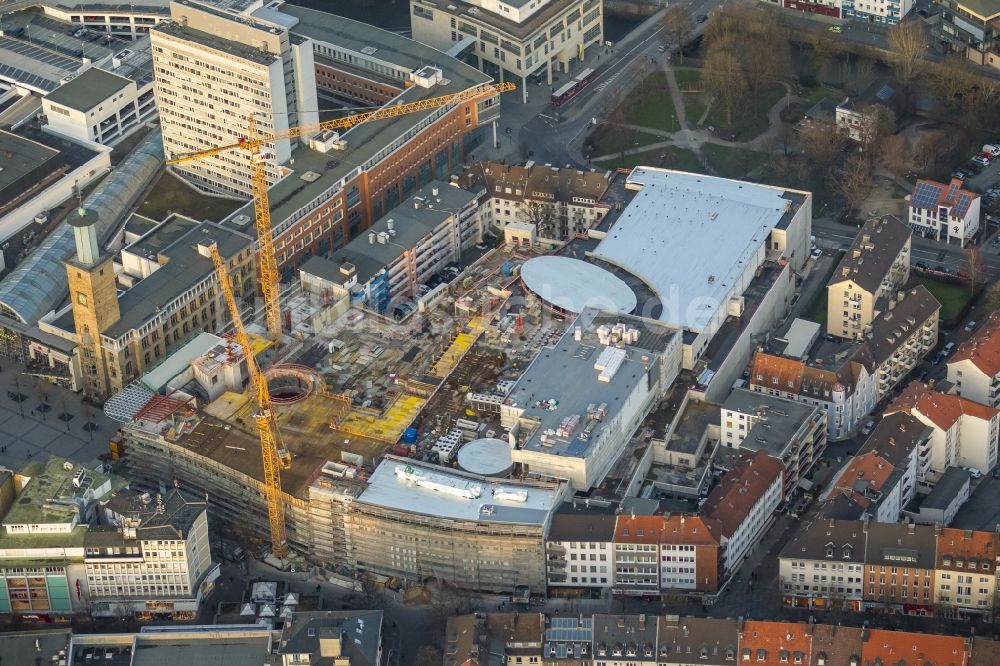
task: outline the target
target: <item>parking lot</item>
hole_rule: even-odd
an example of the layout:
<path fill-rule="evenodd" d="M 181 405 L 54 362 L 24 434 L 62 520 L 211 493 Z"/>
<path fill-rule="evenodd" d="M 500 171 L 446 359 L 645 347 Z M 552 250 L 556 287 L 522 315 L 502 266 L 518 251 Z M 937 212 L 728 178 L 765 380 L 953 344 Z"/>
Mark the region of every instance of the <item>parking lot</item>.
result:
<path fill-rule="evenodd" d="M 994 478 L 990 475 L 984 475 L 981 479 L 972 482 L 975 487 L 972 495 L 967 503 L 960 509 L 951 526 L 956 528 L 994 531 L 1000 521 L 1000 480 Z"/>
<path fill-rule="evenodd" d="M 982 168 L 978 173 L 966 178 L 966 186 L 972 190 L 981 193 L 1000 182 L 1000 155 L 997 159 L 993 159 L 989 165 Z M 968 162 L 958 168 L 964 171 L 968 171 L 970 162 Z"/>

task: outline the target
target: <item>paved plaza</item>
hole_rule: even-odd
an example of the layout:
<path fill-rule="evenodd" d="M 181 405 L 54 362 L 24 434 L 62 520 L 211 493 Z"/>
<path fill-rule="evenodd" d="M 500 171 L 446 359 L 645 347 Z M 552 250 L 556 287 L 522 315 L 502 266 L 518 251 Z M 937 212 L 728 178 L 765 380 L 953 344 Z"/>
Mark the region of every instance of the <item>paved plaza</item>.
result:
<path fill-rule="evenodd" d="M 0 465 L 18 471 L 28 462 L 51 455 L 94 466 L 99 464 L 98 456 L 108 452 L 109 439 L 117 431 L 117 424 L 106 416 L 101 409 L 83 402 L 82 395 L 54 386 L 34 377 L 20 373 L 23 369 L 15 364 L 1 363 L 0 368 Z"/>

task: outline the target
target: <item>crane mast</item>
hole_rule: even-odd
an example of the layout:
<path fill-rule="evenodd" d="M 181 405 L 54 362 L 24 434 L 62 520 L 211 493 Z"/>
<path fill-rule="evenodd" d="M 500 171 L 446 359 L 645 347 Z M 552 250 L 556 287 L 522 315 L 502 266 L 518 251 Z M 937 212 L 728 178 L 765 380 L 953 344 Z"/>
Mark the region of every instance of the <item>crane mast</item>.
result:
<path fill-rule="evenodd" d="M 214 156 L 233 149 L 247 150 L 251 154 L 252 190 L 256 229 L 259 248 L 260 282 L 264 305 L 266 326 L 270 339 L 280 346 L 282 339 L 282 330 L 279 292 L 280 284 L 269 204 L 266 165 L 271 156 L 266 152 L 268 144 L 281 140 L 295 138 L 333 129 L 346 129 L 360 124 L 397 117 L 411 113 L 439 108 L 443 106 L 470 101 L 515 89 L 515 84 L 507 83 L 481 86 L 449 95 L 433 97 L 410 103 L 389 104 L 374 111 L 356 114 L 317 123 L 292 127 L 278 132 L 260 133 L 253 115 L 248 120 L 248 134 L 238 142 L 174 157 L 165 161 L 170 166 Z"/>
<path fill-rule="evenodd" d="M 251 159 L 252 191 L 257 236 L 260 283 L 264 304 L 266 326 L 269 338 L 278 346 L 282 341 L 280 302 L 280 285 L 268 195 L 267 162 L 273 158 L 266 150 L 275 141 L 311 135 L 325 130 L 346 129 L 357 125 L 484 98 L 517 88 L 512 82 L 481 86 L 453 94 L 428 98 L 417 102 L 390 104 L 375 110 L 308 125 L 296 126 L 277 132 L 259 132 L 254 115 L 248 119 L 247 135 L 238 142 L 173 157 L 165 161 L 169 166 L 215 156 L 227 151 L 237 149 L 249 152 Z M 264 475 L 263 483 L 266 495 L 273 555 L 279 558 L 287 557 L 288 551 L 280 473 L 283 461 L 279 452 L 284 451 L 266 380 L 255 358 L 234 297 L 226 264 L 213 241 L 210 250 L 216 273 L 233 322 L 235 339 L 244 351 L 256 408 L 254 418 L 260 441 Z"/>
<path fill-rule="evenodd" d="M 213 242 L 209 248 L 217 277 L 233 322 L 235 340 L 243 350 L 254 396 L 256 409 L 254 416 L 260 442 L 264 473 L 264 480 L 272 547 L 272 553 L 280 559 L 288 555 L 280 474 L 280 462 L 278 450 L 282 448 L 275 415 L 271 405 L 271 398 L 266 379 L 258 366 L 234 296 L 226 263 L 219 253 L 217 245 Z"/>

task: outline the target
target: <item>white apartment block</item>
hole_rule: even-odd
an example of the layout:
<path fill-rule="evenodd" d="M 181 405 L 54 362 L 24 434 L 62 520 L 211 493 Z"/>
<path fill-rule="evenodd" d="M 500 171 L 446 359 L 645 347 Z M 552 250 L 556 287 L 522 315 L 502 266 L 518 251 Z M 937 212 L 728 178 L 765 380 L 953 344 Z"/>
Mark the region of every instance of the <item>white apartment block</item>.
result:
<path fill-rule="evenodd" d="M 599 0 L 507 0 L 410 0 L 413 39 L 455 56 L 467 51 L 466 59 L 475 62 L 478 68 L 502 81 L 514 79 L 521 88 L 525 101 L 529 92 L 526 78 L 533 75 L 551 87 L 553 73 L 570 71 L 572 60 L 581 60 L 587 48 L 603 44 L 603 3 Z M 549 88 L 543 87 L 544 94 L 548 94 Z"/>
<path fill-rule="evenodd" d="M 736 570 L 773 522 L 775 512 L 784 500 L 783 488 L 784 470 L 781 462 L 762 451 L 750 455 L 744 454 L 733 470 L 725 474 L 707 498 L 701 512 L 704 517 L 720 522 L 721 544 L 723 549 L 721 570 L 727 576 Z"/>
<path fill-rule="evenodd" d="M 764 451 L 773 457 L 781 460 L 785 467 L 784 496 L 788 495 L 801 480 L 806 477 L 825 449 L 827 435 L 826 414 L 819 406 L 782 398 L 740 388 L 734 390 L 722 405 L 720 423 L 721 445 L 731 448 L 739 448 L 749 452 Z"/>
<path fill-rule="evenodd" d="M 45 126 L 50 131 L 83 142 L 93 142 L 113 147 L 142 124 L 156 116 L 157 109 L 154 97 L 149 39 L 145 37 L 131 48 L 121 52 L 115 57 L 112 64 L 117 63 L 112 69 L 90 68 L 79 74 L 42 99 L 42 108 L 45 118 Z"/>
<path fill-rule="evenodd" d="M 546 537 L 546 577 L 548 586 L 554 588 L 580 588 L 603 589 L 610 588 L 613 582 L 613 538 L 616 524 L 615 505 L 597 506 L 591 507 L 589 501 L 565 503 L 553 514 Z"/>
<path fill-rule="evenodd" d="M 779 584 L 785 605 L 860 609 L 863 597 L 864 577 L 863 573 L 867 536 L 861 521 L 841 521 L 818 519 L 794 537 L 782 550 L 779 557 Z"/>
<path fill-rule="evenodd" d="M 981 214 L 981 197 L 976 193 L 963 189 L 962 179 L 953 178 L 949 184 L 940 183 L 927 180 L 917 180 L 909 202 L 908 223 L 912 229 L 926 238 L 955 243 L 961 246 L 966 245 L 979 230 Z"/>
<path fill-rule="evenodd" d="M 177 0 L 170 5 L 171 20 L 151 30 L 156 97 L 159 108 L 165 155 L 168 159 L 195 151 L 236 143 L 247 134 L 251 116 L 261 132 L 280 132 L 291 126 L 316 122 L 318 110 L 312 40 L 290 35 L 289 28 L 297 23 L 297 19 L 262 6 L 261 0 L 246 0 L 237 4 L 239 11 L 223 11 L 194 0 Z M 231 150 L 215 156 L 182 164 L 177 167 L 189 180 L 209 190 L 246 196 L 251 192 L 251 156 L 247 151 Z M 269 185 L 274 183 L 284 174 L 280 166 L 290 160 L 294 141 L 285 139 L 268 144 L 262 152 L 267 155 Z"/>
<path fill-rule="evenodd" d="M 91 528 L 85 537 L 85 563 L 88 589 L 97 615 L 129 615 L 136 613 L 141 617 L 154 617 L 162 613 L 170 613 L 174 619 L 194 619 L 202 594 L 201 585 L 219 574 L 212 562 L 206 502 L 188 500 L 177 490 L 173 490 L 165 497 L 122 491 L 103 505 L 105 526 Z"/>
<path fill-rule="evenodd" d="M 890 26 L 899 23 L 912 9 L 914 5 L 913 0 L 842 0 L 842 13 L 845 18 L 851 18 L 879 25 Z"/>
<path fill-rule="evenodd" d="M 911 241 L 912 232 L 905 223 L 892 215 L 866 222 L 829 280 L 827 287 L 827 333 L 841 338 L 862 340 L 868 332 L 874 319 L 886 306 L 885 301 L 905 286 L 909 277 Z"/>
<path fill-rule="evenodd" d="M 995 313 L 975 332 L 973 336 L 958 347 L 947 363 L 948 371 L 947 378 L 954 386 L 955 393 L 961 397 L 994 408 L 1000 407 L 1000 314 Z"/>
<path fill-rule="evenodd" d="M 935 475 L 942 475 L 949 466 L 972 467 L 984 473 L 991 471 L 997 464 L 997 452 L 1000 439 L 1000 410 L 970 401 L 956 395 L 939 393 L 915 381 L 889 406 L 889 411 L 905 411 L 932 429 L 930 471 Z"/>
<path fill-rule="evenodd" d="M 838 368 L 811 366 L 800 360 L 759 352 L 753 356 L 749 381 L 751 390 L 820 406 L 827 412 L 828 441 L 836 441 L 848 437 L 870 413 L 876 404 L 876 378 L 864 364 L 855 360 L 849 360 Z"/>

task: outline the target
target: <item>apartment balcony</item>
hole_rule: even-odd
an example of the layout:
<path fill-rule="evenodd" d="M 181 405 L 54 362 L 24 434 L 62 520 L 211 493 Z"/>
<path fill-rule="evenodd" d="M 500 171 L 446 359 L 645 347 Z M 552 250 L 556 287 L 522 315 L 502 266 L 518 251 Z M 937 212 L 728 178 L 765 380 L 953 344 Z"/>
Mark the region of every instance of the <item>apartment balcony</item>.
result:
<path fill-rule="evenodd" d="M 634 564 L 655 565 L 657 562 L 657 556 L 631 556 L 625 555 L 625 556 L 618 554 L 615 558 L 615 563 L 619 565 Z"/>

